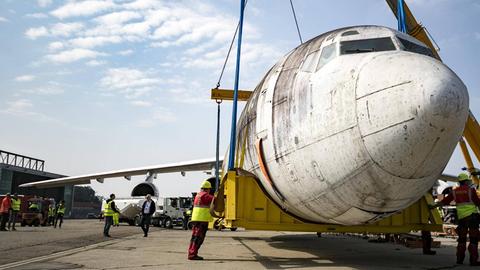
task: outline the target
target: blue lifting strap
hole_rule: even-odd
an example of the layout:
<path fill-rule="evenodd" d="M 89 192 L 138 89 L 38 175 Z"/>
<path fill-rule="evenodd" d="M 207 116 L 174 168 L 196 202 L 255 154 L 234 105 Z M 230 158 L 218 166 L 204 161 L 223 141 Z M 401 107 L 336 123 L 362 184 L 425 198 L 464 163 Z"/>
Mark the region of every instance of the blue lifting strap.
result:
<path fill-rule="evenodd" d="M 403 0 L 398 0 L 397 5 L 397 9 L 398 27 L 398 31 L 405 33 L 407 33 L 405 17 L 404 5 Z"/>

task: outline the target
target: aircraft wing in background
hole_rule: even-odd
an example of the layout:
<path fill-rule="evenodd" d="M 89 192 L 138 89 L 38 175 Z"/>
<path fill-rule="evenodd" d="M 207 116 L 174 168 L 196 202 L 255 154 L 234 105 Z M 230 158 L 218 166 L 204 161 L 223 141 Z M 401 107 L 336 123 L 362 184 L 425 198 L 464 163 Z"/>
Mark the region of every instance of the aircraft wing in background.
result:
<path fill-rule="evenodd" d="M 90 184 L 90 180 L 96 180 L 102 184 L 104 179 L 109 178 L 123 177 L 129 181 L 131 176 L 142 175 L 148 175 L 152 177 L 157 174 L 162 173 L 182 172 L 182 174 L 187 171 L 211 171 L 215 166 L 216 159 L 211 159 L 195 160 L 175 163 L 165 164 L 121 170 L 84 175 L 59 178 L 28 183 L 20 185 L 20 187 L 29 187 L 46 188 L 70 185 Z M 220 167 L 221 165 L 223 160 L 220 160 Z"/>

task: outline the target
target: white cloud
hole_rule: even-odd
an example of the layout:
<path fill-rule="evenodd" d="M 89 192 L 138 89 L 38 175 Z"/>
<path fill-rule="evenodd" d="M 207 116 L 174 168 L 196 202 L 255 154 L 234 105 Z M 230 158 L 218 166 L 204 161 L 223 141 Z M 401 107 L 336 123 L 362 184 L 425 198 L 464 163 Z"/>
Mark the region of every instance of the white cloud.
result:
<path fill-rule="evenodd" d="M 136 100 L 129 103 L 131 104 L 131 105 L 139 107 L 149 107 L 153 105 L 149 102 L 145 101 Z"/>
<path fill-rule="evenodd" d="M 56 63 L 68 63 L 77 61 L 82 59 L 97 58 L 98 56 L 102 56 L 106 54 L 92 50 L 77 48 L 74 49 L 68 50 L 60 52 L 61 53 L 47 55 L 46 58 L 50 61 Z"/>
<path fill-rule="evenodd" d="M 1 17 L 0 15 L 0 22 L 8 22 L 9 20 L 4 17 Z"/>
<path fill-rule="evenodd" d="M 35 76 L 31 75 L 24 75 L 20 76 L 17 76 L 15 79 L 15 81 L 20 82 L 26 82 L 31 81 L 35 79 Z"/>
<path fill-rule="evenodd" d="M 60 19 L 64 19 L 72 17 L 83 16 L 88 16 L 92 15 L 108 10 L 112 9 L 116 6 L 112 1 L 108 0 L 103 1 L 99 0 L 86 0 L 88 1 L 76 2 L 70 2 L 58 8 L 51 12 L 52 15 Z"/>
<path fill-rule="evenodd" d="M 67 37 L 81 30 L 84 26 L 82 23 L 74 22 L 76 23 L 60 23 L 54 24 L 50 30 L 50 33 L 55 36 L 63 36 Z"/>
<path fill-rule="evenodd" d="M 174 113 L 172 113 L 169 109 L 162 107 L 156 107 L 150 119 L 143 119 L 139 121 L 137 125 L 144 128 L 149 128 L 161 123 L 172 123 L 176 121 L 177 119 Z"/>
<path fill-rule="evenodd" d="M 87 62 L 86 65 L 91 66 L 98 66 L 106 64 L 106 62 L 105 61 L 91 60 Z"/>
<path fill-rule="evenodd" d="M 52 4 L 53 0 L 37 0 L 37 4 L 41 7 L 46 7 Z"/>
<path fill-rule="evenodd" d="M 137 19 L 142 17 L 141 13 L 130 11 L 122 11 L 120 12 L 115 12 L 111 13 L 95 18 L 95 22 L 96 21 L 100 24 L 107 26 L 118 25 L 120 25 L 133 19 Z"/>
<path fill-rule="evenodd" d="M 88 48 L 92 48 L 105 45 L 108 44 L 116 44 L 122 42 L 122 38 L 119 36 L 100 36 L 96 37 L 81 37 L 73 39 L 69 41 L 72 46 L 77 47 Z"/>
<path fill-rule="evenodd" d="M 17 99 L 19 100 L 10 101 L 6 102 L 6 106 L 2 106 L 2 109 L 0 109 L 0 113 L 12 115 L 20 117 L 28 117 L 34 119 L 37 121 L 63 123 L 59 121 L 42 113 L 34 111 L 34 105 L 30 100 L 26 99 Z"/>
<path fill-rule="evenodd" d="M 48 36 L 52 35 L 53 36 L 58 36 L 67 37 L 71 35 L 79 32 L 84 26 L 82 23 L 59 23 L 52 25 L 52 26 L 49 31 L 46 27 L 43 26 L 34 28 L 29 28 L 25 33 L 26 36 L 31 39 L 34 40 L 39 37 Z"/>
<path fill-rule="evenodd" d="M 33 13 L 29 14 L 27 14 L 24 16 L 28 18 L 41 19 L 48 18 L 48 15 L 43 13 Z"/>
<path fill-rule="evenodd" d="M 153 0 L 137 0 L 132 2 L 124 4 L 123 7 L 128 8 L 126 9 L 140 10 L 144 10 L 148 9 L 155 8 L 159 7 L 161 4 L 159 1 Z"/>
<path fill-rule="evenodd" d="M 64 89 L 58 87 L 53 85 L 54 86 L 50 86 L 38 88 L 23 90 L 22 92 L 39 95 L 57 95 L 62 94 L 65 92 Z"/>
<path fill-rule="evenodd" d="M 153 115 L 153 120 L 164 123 L 172 122 L 176 121 L 176 118 L 174 113 L 173 113 L 169 110 L 165 108 L 159 107 L 160 108 L 156 108 L 156 110 Z"/>
<path fill-rule="evenodd" d="M 39 37 L 46 36 L 48 35 L 48 30 L 44 26 L 40 26 L 42 27 L 30 28 L 25 32 L 25 34 L 27 37 L 28 38 L 34 40 Z"/>
<path fill-rule="evenodd" d="M 33 107 L 33 105 L 30 100 L 26 99 L 20 99 L 18 100 L 7 102 L 7 106 L 5 110 L 2 112 L 7 112 L 13 114 L 17 114 L 28 111 L 29 110 Z"/>
<path fill-rule="evenodd" d="M 58 42 L 58 41 L 56 42 L 52 42 L 48 45 L 48 49 L 51 51 L 54 51 L 59 50 L 64 48 L 64 44 L 62 42 Z"/>
<path fill-rule="evenodd" d="M 126 50 L 125 50 L 118 52 L 119 55 L 126 56 L 132 54 L 134 51 L 130 49 Z"/>
<path fill-rule="evenodd" d="M 101 79 L 100 84 L 104 87 L 111 90 L 115 90 L 126 94 L 127 98 L 132 98 L 140 96 L 152 90 L 156 86 L 160 83 L 159 79 L 150 77 L 149 72 L 145 72 L 137 69 L 125 68 L 112 68 L 107 71 L 105 76 Z"/>

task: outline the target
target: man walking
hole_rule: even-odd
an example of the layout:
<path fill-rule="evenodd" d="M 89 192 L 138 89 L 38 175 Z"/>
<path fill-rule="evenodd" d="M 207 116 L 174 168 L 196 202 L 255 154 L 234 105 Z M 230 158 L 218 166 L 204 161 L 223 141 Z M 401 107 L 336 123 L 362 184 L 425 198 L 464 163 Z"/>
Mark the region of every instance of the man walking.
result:
<path fill-rule="evenodd" d="M 212 187 L 210 181 L 204 181 L 201 187 L 201 191 L 195 196 L 192 217 L 191 221 L 193 225 L 192 231 L 192 235 L 191 240 L 188 251 L 188 260 L 203 260 L 204 257 L 198 256 L 198 251 L 202 244 L 205 238 L 208 227 L 209 222 L 214 221 L 209 211 L 210 205 L 214 198 L 215 197 L 209 193 Z"/>
<path fill-rule="evenodd" d="M 16 221 L 16 218 L 20 210 L 21 202 L 20 198 L 19 198 L 17 193 L 14 193 L 14 195 L 12 199 L 11 200 L 11 209 L 8 224 L 8 231 L 11 228 L 12 231 L 16 231 L 15 225 Z"/>
<path fill-rule="evenodd" d="M 118 211 L 116 207 L 114 202 L 115 196 L 115 194 L 111 194 L 109 199 L 105 202 L 104 208 L 104 212 L 105 224 L 103 233 L 104 237 L 111 237 L 109 234 L 110 227 L 113 225 L 113 215 L 116 211 L 118 214 Z"/>
<path fill-rule="evenodd" d="M 5 197 L 3 199 L 0 204 L 0 210 L 1 218 L 0 227 L 0 231 L 7 231 L 6 226 L 6 224 L 9 218 L 9 213 L 11 206 L 11 198 L 10 193 L 7 193 Z"/>
<path fill-rule="evenodd" d="M 456 230 L 458 235 L 456 257 L 457 255 L 457 264 L 463 264 L 467 247 L 467 233 L 469 236 L 469 240 L 468 250 L 470 254 L 470 265 L 475 266 L 480 266 L 478 250 L 479 232 L 479 224 L 480 218 L 479 211 L 477 207 L 480 206 L 480 198 L 478 197 L 475 189 L 470 187 L 469 175 L 465 173 L 460 173 L 458 179 L 460 186 L 454 189 L 452 193 L 448 194 L 438 205 L 447 205 L 454 200 L 456 203 L 456 208 L 459 221 L 458 222 L 458 226 Z"/>
<path fill-rule="evenodd" d="M 57 226 L 58 221 L 60 220 L 59 225 L 59 227 L 60 229 L 63 222 L 63 218 L 65 213 L 65 201 L 63 200 L 62 199 L 56 209 L 56 216 L 54 226 L 55 229 Z"/>
<path fill-rule="evenodd" d="M 142 212 L 141 210 L 142 217 L 140 225 L 144 233 L 144 237 L 148 236 L 149 227 L 151 222 L 151 218 L 156 209 L 155 202 L 151 199 L 151 195 L 147 193 L 146 198 L 146 199 L 142 206 Z"/>
<path fill-rule="evenodd" d="M 55 207 L 53 203 L 51 203 L 49 204 L 48 213 L 48 226 L 52 226 L 54 225 L 55 217 L 55 211 L 56 211 Z"/>

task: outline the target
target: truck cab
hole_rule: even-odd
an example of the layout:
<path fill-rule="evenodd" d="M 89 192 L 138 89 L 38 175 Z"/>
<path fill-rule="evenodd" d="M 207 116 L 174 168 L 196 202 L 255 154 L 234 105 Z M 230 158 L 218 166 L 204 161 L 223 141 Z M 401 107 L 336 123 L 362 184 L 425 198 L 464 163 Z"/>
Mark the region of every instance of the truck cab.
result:
<path fill-rule="evenodd" d="M 191 197 L 168 197 L 164 198 L 158 198 L 157 203 L 157 208 L 155 212 L 152 217 L 152 224 L 156 226 L 161 226 L 167 228 L 172 228 L 175 226 L 184 226 L 188 221 L 185 214 L 192 206 L 193 202 Z"/>

